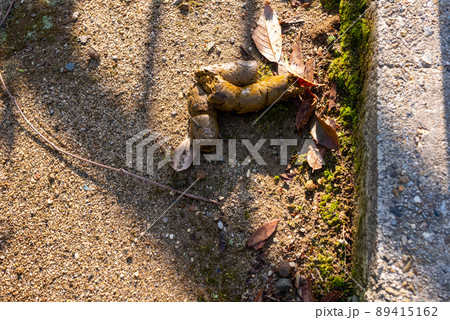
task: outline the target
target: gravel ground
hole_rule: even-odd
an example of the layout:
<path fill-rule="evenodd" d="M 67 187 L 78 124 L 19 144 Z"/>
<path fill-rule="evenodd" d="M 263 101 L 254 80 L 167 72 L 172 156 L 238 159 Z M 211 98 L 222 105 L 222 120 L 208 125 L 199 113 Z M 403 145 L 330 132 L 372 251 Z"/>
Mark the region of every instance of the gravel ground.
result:
<path fill-rule="evenodd" d="M 373 259 L 369 276 L 371 282 L 365 297 L 370 300 L 393 301 L 448 301 L 450 292 L 449 274 L 450 258 L 447 247 L 450 241 L 448 208 L 450 199 L 449 192 L 449 70 L 450 66 L 449 47 L 450 1 L 373 1 L 377 4 L 374 42 L 375 52 L 368 92 L 368 116 L 366 136 L 368 140 L 369 169 L 367 184 L 367 195 L 377 227 L 372 229 L 375 246 Z"/>
<path fill-rule="evenodd" d="M 18 116 L 8 98 L 3 95 L 0 101 L 0 213 L 0 301 L 151 301 L 252 300 L 261 287 L 274 299 L 283 299 L 271 291 L 278 278 L 275 271 L 281 258 L 290 261 L 291 274 L 297 268 L 313 280 L 315 289 L 330 290 L 315 265 L 317 256 L 321 254 L 330 259 L 327 271 L 344 276 L 350 272 L 352 234 L 351 223 L 354 205 L 351 168 L 341 155 L 331 156 L 330 170 L 339 164 L 344 170 L 336 182 L 342 186 L 341 203 L 346 207 L 339 214 L 347 225 L 335 233 L 320 217 L 318 207 L 325 189 L 321 174 L 303 167 L 290 185 L 273 177 L 285 171 L 285 166 L 277 165 L 277 152 L 273 149 L 262 150 L 263 156 L 273 161 L 265 167 L 255 165 L 230 167 L 222 163 L 205 163 L 200 167 L 208 176 L 197 182 L 195 169 L 176 174 L 168 166 L 157 171 L 152 178 L 182 191 L 194 183 L 189 192 L 222 201 L 220 207 L 182 198 L 173 205 L 176 196 L 120 175 L 87 165 L 54 152 L 34 135 Z M 188 11 L 172 5 L 170 1 L 62 1 L 24 1 L 14 7 L 5 29 L 0 32 L 0 59 L 5 80 L 32 123 L 65 149 L 93 160 L 113 166 L 125 167 L 125 141 L 145 128 L 169 138 L 168 145 L 173 148 L 182 141 L 187 131 L 187 92 L 194 82 L 192 72 L 201 65 L 255 57 L 263 64 L 249 36 L 265 1 L 227 1 L 189 2 Z M 298 15 L 306 21 L 301 25 L 283 27 L 284 43 L 288 48 L 300 29 L 304 35 L 303 47 L 306 58 L 321 52 L 329 35 L 336 35 L 339 22 L 336 13 L 323 12 L 315 1 L 310 9 L 292 8 L 284 1 L 273 1 L 272 5 L 282 20 Z M 228 138 L 297 138 L 294 128 L 295 108 L 283 106 L 268 114 L 257 128 L 250 126 L 259 114 L 245 116 L 221 115 L 221 134 Z M 245 248 L 245 240 L 262 223 L 276 218 L 281 219 L 277 232 L 260 254 Z M 328 85 L 325 70 L 330 61 L 326 55 L 318 54 L 316 80 Z M 302 186 L 312 178 L 317 190 L 307 191 Z M 317 94 L 322 98 L 327 86 L 320 88 Z M 302 214 L 291 212 L 294 207 L 303 208 Z M 243 56 L 240 44 L 250 53 Z M 294 293 L 285 299 L 298 300 Z M 92 59 L 96 51 L 101 60 Z M 244 147 L 240 144 L 238 151 L 244 153 Z M 327 104 L 323 98 L 319 109 Z"/>

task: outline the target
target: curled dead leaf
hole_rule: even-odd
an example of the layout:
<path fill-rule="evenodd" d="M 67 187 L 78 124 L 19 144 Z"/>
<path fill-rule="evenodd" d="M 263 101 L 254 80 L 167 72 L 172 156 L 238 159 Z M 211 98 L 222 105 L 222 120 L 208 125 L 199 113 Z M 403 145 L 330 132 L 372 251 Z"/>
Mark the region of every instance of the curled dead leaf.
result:
<path fill-rule="evenodd" d="M 314 121 L 311 130 L 311 134 L 315 141 L 319 144 L 330 149 L 339 150 L 339 143 L 337 134 L 335 129 L 324 121 L 316 114 L 314 117 Z"/>
<path fill-rule="evenodd" d="M 312 283 L 310 279 L 306 279 L 306 284 L 303 285 L 300 290 L 301 290 L 301 297 L 304 302 L 313 302 L 315 301 L 312 289 Z"/>
<path fill-rule="evenodd" d="M 261 249 L 264 245 L 264 241 L 270 237 L 275 231 L 277 227 L 277 225 L 280 220 L 281 219 L 277 219 L 271 221 L 264 224 L 255 231 L 250 237 L 247 242 L 247 246 L 256 250 Z"/>
<path fill-rule="evenodd" d="M 338 291 L 332 291 L 325 295 L 321 300 L 321 302 L 338 302 L 341 296 L 342 296 L 342 292 Z"/>
<path fill-rule="evenodd" d="M 304 76 L 305 66 L 303 59 L 301 44 L 298 37 L 296 42 L 294 44 L 289 59 L 289 63 L 292 69 L 298 73 L 298 75 Z"/>
<path fill-rule="evenodd" d="M 188 169 L 192 164 L 193 160 L 193 152 L 191 144 L 191 138 L 187 135 L 186 137 L 175 150 L 173 155 L 173 159 L 171 163 L 172 168 L 178 172 L 181 171 Z"/>
<path fill-rule="evenodd" d="M 252 38 L 256 46 L 262 55 L 270 61 L 277 63 L 281 61 L 282 55 L 282 46 L 281 27 L 278 20 L 277 14 L 273 11 L 268 2 L 266 2 L 264 10 L 257 23 L 258 27 L 252 32 Z"/>
<path fill-rule="evenodd" d="M 316 170 L 320 170 L 324 164 L 324 160 L 321 154 L 319 149 L 313 141 L 312 143 L 309 147 L 307 155 L 307 161 L 310 166 L 313 170 L 313 172 Z"/>
<path fill-rule="evenodd" d="M 298 97 L 295 98 L 294 103 L 299 106 L 295 121 L 296 128 L 299 130 L 307 123 L 314 110 L 315 102 L 314 104 L 315 99 L 314 96 L 310 90 L 305 90 L 305 91 L 302 95 L 301 99 Z"/>

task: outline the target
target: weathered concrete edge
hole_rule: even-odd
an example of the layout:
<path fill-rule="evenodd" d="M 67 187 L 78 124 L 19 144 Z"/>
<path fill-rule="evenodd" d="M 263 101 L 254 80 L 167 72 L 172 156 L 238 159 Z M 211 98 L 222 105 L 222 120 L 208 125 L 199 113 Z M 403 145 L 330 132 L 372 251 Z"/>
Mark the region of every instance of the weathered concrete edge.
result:
<path fill-rule="evenodd" d="M 364 59 L 366 67 L 365 74 L 365 80 L 362 91 L 363 102 L 360 114 L 360 121 L 359 126 L 356 132 L 358 144 L 357 157 L 360 164 L 357 180 L 358 212 L 357 220 L 355 224 L 356 232 L 354 255 L 354 269 L 353 274 L 355 282 L 355 289 L 361 301 L 365 300 L 365 293 L 371 273 L 371 268 L 376 248 L 375 242 L 376 236 L 377 192 L 377 144 L 370 143 L 371 140 L 376 139 L 377 125 L 377 60 L 376 54 L 377 50 L 376 32 L 377 12 L 375 9 L 367 10 L 366 18 L 370 26 L 370 34 L 368 46 L 368 51 Z M 376 1 L 372 0 L 367 5 L 376 8 Z"/>
<path fill-rule="evenodd" d="M 446 204 L 450 200 L 449 187 L 449 104 L 448 74 L 450 68 L 448 32 L 450 16 L 448 1 L 430 2 L 425 6 L 413 2 L 405 11 L 405 4 L 387 0 L 372 1 L 375 10 L 369 12 L 371 24 L 370 49 L 366 57 L 367 69 L 363 91 L 364 103 L 361 118 L 361 126 L 358 131 L 360 145 L 359 156 L 361 167 L 359 174 L 359 215 L 354 255 L 356 288 L 362 300 L 403 301 L 447 301 L 450 290 L 448 279 L 450 260 L 446 247 L 449 237 L 449 222 Z M 394 192 L 401 183 L 410 194 Z M 415 133 L 426 132 L 419 138 L 414 138 Z M 399 182 L 401 177 L 405 177 L 407 182 Z M 394 47 L 394 42 L 405 46 Z M 425 36 L 425 27 L 430 28 Z M 403 212 L 395 211 L 399 206 Z M 414 265 L 412 273 L 410 261 Z M 419 230 L 415 227 L 424 224 Z"/>

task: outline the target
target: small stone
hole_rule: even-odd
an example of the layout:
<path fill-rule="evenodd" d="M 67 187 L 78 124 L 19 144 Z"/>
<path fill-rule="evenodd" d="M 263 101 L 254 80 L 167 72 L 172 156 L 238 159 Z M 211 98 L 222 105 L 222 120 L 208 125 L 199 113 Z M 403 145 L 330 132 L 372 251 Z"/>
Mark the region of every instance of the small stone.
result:
<path fill-rule="evenodd" d="M 133 274 L 134 278 L 139 278 L 139 272 L 137 271 Z"/>
<path fill-rule="evenodd" d="M 392 295 L 397 296 L 400 294 L 399 291 L 396 290 L 390 287 L 386 287 L 385 291 Z"/>
<path fill-rule="evenodd" d="M 181 92 L 180 91 L 178 95 L 179 99 L 182 99 L 183 97 L 183 93 Z"/>
<path fill-rule="evenodd" d="M 401 217 L 403 214 L 403 213 L 400 207 L 396 206 L 391 206 L 390 209 L 389 209 L 392 214 L 397 217 Z"/>
<path fill-rule="evenodd" d="M 271 270 L 269 270 L 267 274 L 269 277 L 273 274 L 273 271 Z"/>
<path fill-rule="evenodd" d="M 414 198 L 414 202 L 417 203 L 421 203 L 422 201 L 420 197 L 419 196 L 415 196 Z"/>
<path fill-rule="evenodd" d="M 206 46 L 205 51 L 208 53 L 211 51 L 215 44 L 215 42 L 209 42 Z"/>
<path fill-rule="evenodd" d="M 432 238 L 433 235 L 432 234 L 428 232 L 425 232 L 422 234 L 424 238 L 428 240 Z"/>
<path fill-rule="evenodd" d="M 196 210 L 196 209 L 195 205 L 191 205 L 188 209 L 191 213 L 192 212 Z"/>
<path fill-rule="evenodd" d="M 315 191 L 317 187 L 312 180 L 308 180 L 305 184 L 305 189 L 310 192 L 311 192 Z"/>
<path fill-rule="evenodd" d="M 428 224 L 425 222 L 424 222 L 420 224 L 419 229 L 422 231 L 426 231 L 428 227 Z"/>
<path fill-rule="evenodd" d="M 71 18 L 74 23 L 78 18 L 79 16 L 79 13 L 80 12 L 76 11 L 72 13 Z"/>
<path fill-rule="evenodd" d="M 219 221 L 218 224 L 218 228 L 221 230 L 223 230 L 224 226 L 222 221 Z"/>
<path fill-rule="evenodd" d="M 432 35 L 433 33 L 429 27 L 425 27 L 423 28 L 424 36 L 427 37 L 428 37 Z"/>
<path fill-rule="evenodd" d="M 79 254 L 77 251 L 74 255 L 75 260 L 76 259 L 79 259 Z"/>
<path fill-rule="evenodd" d="M 403 175 L 399 177 L 399 182 L 402 184 L 407 184 L 409 180 L 409 178 L 407 176 Z"/>
<path fill-rule="evenodd" d="M 423 66 L 428 67 L 432 65 L 432 52 L 429 50 L 425 50 L 425 51 L 422 57 Z"/>
<path fill-rule="evenodd" d="M 397 189 L 393 189 L 393 193 L 395 197 L 398 197 L 399 195 L 399 191 Z"/>
<path fill-rule="evenodd" d="M 47 202 L 48 205 L 52 205 L 53 204 L 53 200 L 52 199 L 48 199 Z"/>
<path fill-rule="evenodd" d="M 70 62 L 71 63 L 67 63 L 65 66 L 65 69 L 68 71 L 73 71 L 75 66 L 74 63 Z"/>
<path fill-rule="evenodd" d="M 278 270 L 279 275 L 283 278 L 288 278 L 289 276 L 290 268 L 289 263 L 284 260 L 281 260 L 279 265 Z"/>
<path fill-rule="evenodd" d="M 407 31 L 403 29 L 403 30 L 400 31 L 401 36 L 404 37 L 409 33 Z"/>
<path fill-rule="evenodd" d="M 407 238 L 404 234 L 401 238 L 402 244 L 405 245 L 407 244 Z"/>
<path fill-rule="evenodd" d="M 205 179 L 206 177 L 206 172 L 205 172 L 202 170 L 198 170 L 196 173 L 197 179 L 202 180 L 200 179 Z"/>
<path fill-rule="evenodd" d="M 412 259 L 410 259 L 406 264 L 403 269 L 402 271 L 405 273 L 409 272 L 412 266 Z"/>
<path fill-rule="evenodd" d="M 230 40 L 230 44 L 234 45 L 235 43 L 235 39 L 234 38 L 230 38 L 229 42 Z"/>
<path fill-rule="evenodd" d="M 79 39 L 80 43 L 84 45 L 88 42 L 89 39 L 88 36 L 82 35 L 84 36 L 80 36 Z"/>
<path fill-rule="evenodd" d="M 190 233 L 191 231 L 190 227 L 189 229 L 188 227 L 187 232 Z"/>
<path fill-rule="evenodd" d="M 223 201 L 225 198 L 223 196 L 219 196 L 218 199 L 219 201 Z"/>
<path fill-rule="evenodd" d="M 291 289 L 292 286 L 291 281 L 290 279 L 288 279 L 282 278 L 278 280 L 275 285 L 276 289 L 281 293 L 284 293 Z"/>
<path fill-rule="evenodd" d="M 88 50 L 88 56 L 93 59 L 96 60 L 100 60 L 101 57 L 99 52 L 93 48 L 91 46 Z"/>
<path fill-rule="evenodd" d="M 411 229 L 415 230 L 416 229 L 416 225 L 415 224 L 411 224 Z"/>
<path fill-rule="evenodd" d="M 294 262 L 289 262 L 289 265 L 291 269 L 296 269 L 297 268 L 297 264 Z"/>
<path fill-rule="evenodd" d="M 398 187 L 398 191 L 401 192 L 405 191 L 404 190 L 404 186 L 402 185 L 401 185 Z"/>
<path fill-rule="evenodd" d="M 170 234 L 169 237 L 169 239 L 173 239 L 174 238 L 174 234 Z"/>

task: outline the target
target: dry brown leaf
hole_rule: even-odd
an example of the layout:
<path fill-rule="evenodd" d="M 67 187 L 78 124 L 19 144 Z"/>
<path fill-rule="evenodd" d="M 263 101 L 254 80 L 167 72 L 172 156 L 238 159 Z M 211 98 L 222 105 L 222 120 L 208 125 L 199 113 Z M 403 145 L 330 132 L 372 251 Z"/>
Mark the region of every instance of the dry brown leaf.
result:
<path fill-rule="evenodd" d="M 306 62 L 305 66 L 305 70 L 303 76 L 306 80 L 313 83 L 314 77 L 314 62 L 313 58 L 311 58 Z"/>
<path fill-rule="evenodd" d="M 330 292 L 321 299 L 321 302 L 338 302 L 342 294 L 342 292 L 338 291 L 334 291 Z"/>
<path fill-rule="evenodd" d="M 271 236 L 274 232 L 280 219 L 276 219 L 271 221 L 264 224 L 260 227 L 252 234 L 247 242 L 247 247 L 252 247 L 256 250 L 260 249 L 265 244 L 263 243 L 261 247 L 259 243 L 263 242 Z"/>
<path fill-rule="evenodd" d="M 173 155 L 173 159 L 171 163 L 172 168 L 178 172 L 181 171 L 188 169 L 191 165 L 193 161 L 193 153 L 191 145 L 191 138 L 187 135 L 186 137 L 175 150 Z"/>
<path fill-rule="evenodd" d="M 282 55 L 282 46 L 281 27 L 278 20 L 277 14 L 273 11 L 268 2 L 266 2 L 263 12 L 258 21 L 258 26 L 252 33 L 252 38 L 254 41 L 256 46 L 262 55 L 270 61 L 277 63 L 281 61 Z"/>
<path fill-rule="evenodd" d="M 324 121 L 316 114 L 314 117 L 314 121 L 311 130 L 311 134 L 317 143 L 321 145 L 330 149 L 339 150 L 339 143 L 337 134 L 335 129 Z"/>
<path fill-rule="evenodd" d="M 333 84 L 329 92 L 328 97 L 328 110 L 332 109 L 335 105 L 335 101 L 337 96 L 337 88 L 336 84 Z"/>
<path fill-rule="evenodd" d="M 261 302 L 263 301 L 263 297 L 264 287 L 262 287 L 258 292 L 254 300 L 254 302 Z"/>
<path fill-rule="evenodd" d="M 319 148 L 315 145 L 314 141 L 309 147 L 307 155 L 307 161 L 310 166 L 313 170 L 313 172 L 316 170 L 320 170 L 324 164 L 324 160 L 321 154 Z"/>
<path fill-rule="evenodd" d="M 310 279 L 306 279 L 306 284 L 301 287 L 301 296 L 304 302 L 313 302 L 315 301 L 312 289 L 312 284 Z"/>
<path fill-rule="evenodd" d="M 286 61 L 282 63 L 284 64 L 284 66 L 288 72 L 297 77 L 298 79 L 296 80 L 298 85 L 305 87 L 313 87 L 319 85 L 315 83 L 306 79 L 301 75 L 296 72 L 289 63 L 290 62 Z"/>
<path fill-rule="evenodd" d="M 303 61 L 303 58 L 301 44 L 298 36 L 296 43 L 294 43 L 289 59 L 289 63 L 292 69 L 296 71 L 299 75 L 303 76 L 305 69 L 305 65 Z"/>
<path fill-rule="evenodd" d="M 298 97 L 295 98 L 294 103 L 299 106 L 295 121 L 295 125 L 299 131 L 308 121 L 314 110 L 314 96 L 311 92 L 310 90 L 306 90 L 303 94 L 301 99 Z"/>

